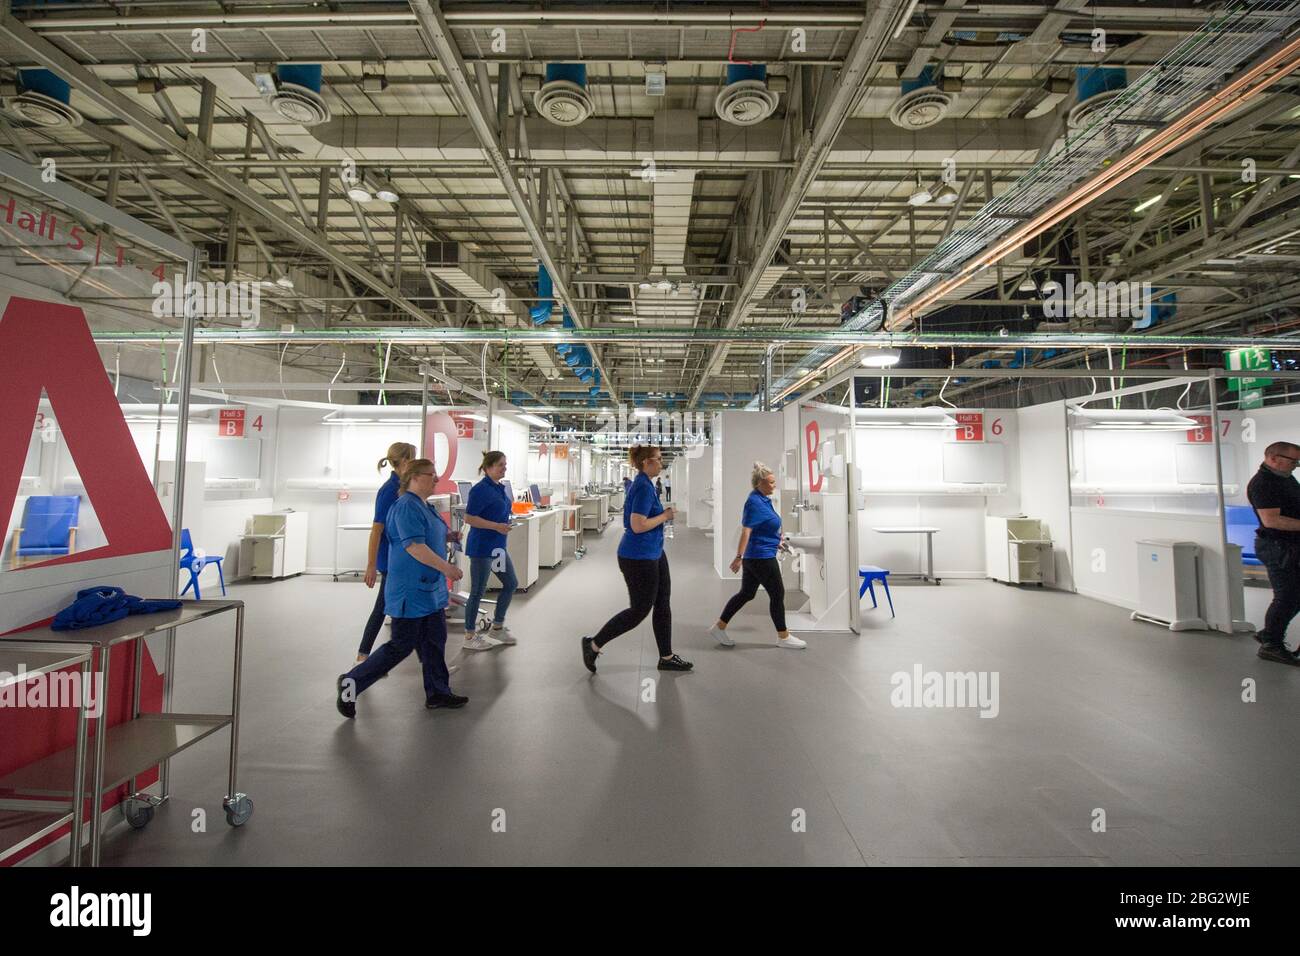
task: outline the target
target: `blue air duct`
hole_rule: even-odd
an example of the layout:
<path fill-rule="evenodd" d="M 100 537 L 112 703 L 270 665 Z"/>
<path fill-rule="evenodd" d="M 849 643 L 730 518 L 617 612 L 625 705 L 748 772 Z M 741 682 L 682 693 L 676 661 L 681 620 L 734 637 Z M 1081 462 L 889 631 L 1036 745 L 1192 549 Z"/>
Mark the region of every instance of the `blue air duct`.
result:
<path fill-rule="evenodd" d="M 279 64 L 276 69 L 277 75 L 280 81 L 297 85 L 318 94 L 322 91 L 322 66 L 318 64 Z"/>
<path fill-rule="evenodd" d="M 728 64 L 726 72 L 726 81 L 727 85 L 738 82 L 754 80 L 766 83 L 767 71 L 764 64 Z"/>
<path fill-rule="evenodd" d="M 70 83 L 52 72 L 44 69 L 26 69 L 19 71 L 20 86 L 25 90 L 41 94 L 66 105 L 70 105 Z"/>

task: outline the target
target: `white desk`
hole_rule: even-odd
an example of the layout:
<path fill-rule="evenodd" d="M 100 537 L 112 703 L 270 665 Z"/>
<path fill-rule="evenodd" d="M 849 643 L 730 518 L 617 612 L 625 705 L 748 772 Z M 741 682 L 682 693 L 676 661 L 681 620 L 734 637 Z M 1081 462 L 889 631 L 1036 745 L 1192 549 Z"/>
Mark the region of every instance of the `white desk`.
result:
<path fill-rule="evenodd" d="M 942 580 L 934 576 L 933 549 L 933 535 L 941 530 L 937 527 L 923 526 L 882 526 L 872 527 L 873 531 L 884 534 L 922 534 L 926 536 L 926 546 L 927 556 L 925 572 L 915 576 L 919 576 L 924 580 L 931 581 L 938 586 Z M 898 577 L 909 576 L 907 573 L 895 575 Z"/>
<path fill-rule="evenodd" d="M 345 531 L 369 531 L 372 527 L 373 523 L 350 523 L 346 524 L 338 524 L 336 528 L 333 567 L 332 572 L 333 579 L 336 583 L 341 573 L 359 575 L 363 573 L 365 569 L 340 569 L 339 564 L 340 538 L 341 533 Z"/>

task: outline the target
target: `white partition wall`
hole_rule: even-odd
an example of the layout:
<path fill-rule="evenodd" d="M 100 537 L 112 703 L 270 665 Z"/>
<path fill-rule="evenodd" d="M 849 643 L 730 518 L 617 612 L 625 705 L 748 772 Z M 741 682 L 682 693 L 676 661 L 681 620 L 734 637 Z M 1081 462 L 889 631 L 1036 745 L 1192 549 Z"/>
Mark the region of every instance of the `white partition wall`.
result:
<path fill-rule="evenodd" d="M 675 492 L 679 502 L 686 509 L 688 528 L 712 528 L 713 500 L 714 449 L 712 445 L 695 446 L 687 453 L 685 461 L 685 486 L 682 492 Z"/>
<path fill-rule="evenodd" d="M 1073 590 L 1070 511 L 1069 474 L 1065 402 L 1059 401 L 1020 409 L 1015 412 L 1019 431 L 1018 477 L 1019 512 L 1042 521 L 1052 541 L 1055 563 L 1055 587 L 1065 590 Z"/>
<path fill-rule="evenodd" d="M 713 414 L 713 493 L 715 502 L 712 525 L 714 532 L 713 552 L 715 571 L 724 579 L 739 578 L 729 569 L 739 538 L 740 519 L 744 503 L 752 489 L 751 480 L 753 461 L 760 460 L 775 468 L 781 457 L 783 446 L 781 412 L 725 411 Z M 779 494 L 774 504 L 780 509 Z"/>

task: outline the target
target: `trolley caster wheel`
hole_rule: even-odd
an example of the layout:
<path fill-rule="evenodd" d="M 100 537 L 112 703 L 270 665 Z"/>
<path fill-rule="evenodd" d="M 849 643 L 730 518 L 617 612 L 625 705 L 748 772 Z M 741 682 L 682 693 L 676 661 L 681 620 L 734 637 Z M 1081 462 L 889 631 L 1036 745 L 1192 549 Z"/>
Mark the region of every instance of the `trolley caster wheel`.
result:
<path fill-rule="evenodd" d="M 140 830 L 146 827 L 154 817 L 154 803 L 146 797 L 128 797 L 122 804 L 122 810 L 125 820 L 132 829 Z"/>
<path fill-rule="evenodd" d="M 235 795 L 234 799 L 226 798 L 223 802 L 223 807 L 228 825 L 234 827 L 239 827 L 243 825 L 251 818 L 254 808 L 251 798 L 241 793 Z"/>

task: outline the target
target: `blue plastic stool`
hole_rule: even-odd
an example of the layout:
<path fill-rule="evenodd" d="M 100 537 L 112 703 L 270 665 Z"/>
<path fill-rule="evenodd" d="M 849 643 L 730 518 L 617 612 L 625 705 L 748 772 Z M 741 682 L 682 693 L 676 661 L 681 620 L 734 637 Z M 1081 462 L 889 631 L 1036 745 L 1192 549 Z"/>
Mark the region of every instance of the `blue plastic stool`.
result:
<path fill-rule="evenodd" d="M 859 595 L 860 599 L 866 593 L 870 591 L 873 603 L 873 609 L 878 607 L 873 582 L 878 581 L 882 583 L 891 611 L 891 617 L 896 617 L 888 582 L 889 571 L 880 567 L 865 565 L 859 568 L 861 583 Z"/>

